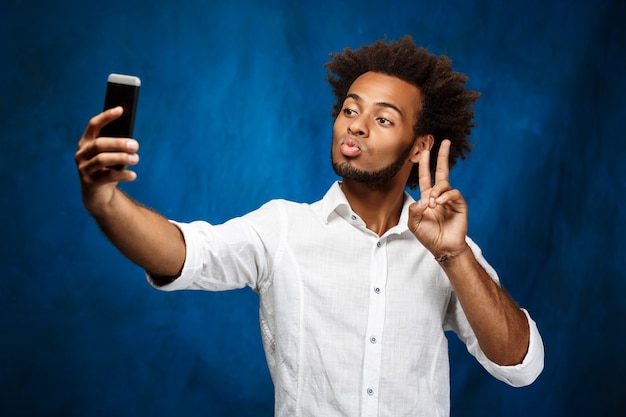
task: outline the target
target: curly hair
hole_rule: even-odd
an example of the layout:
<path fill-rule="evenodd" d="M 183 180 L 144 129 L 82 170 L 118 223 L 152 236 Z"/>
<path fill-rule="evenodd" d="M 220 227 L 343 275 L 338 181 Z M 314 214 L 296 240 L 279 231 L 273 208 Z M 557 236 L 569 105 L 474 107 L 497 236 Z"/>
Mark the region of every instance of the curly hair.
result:
<path fill-rule="evenodd" d="M 393 76 L 417 86 L 421 93 L 421 111 L 413 129 L 416 137 L 432 134 L 435 140 L 431 152 L 436 155 L 443 140 L 448 138 L 451 142 L 449 165 L 451 169 L 456 163 L 458 158 L 465 159 L 471 152 L 471 144 L 468 139 L 474 125 L 472 121 L 474 114 L 473 105 L 481 94 L 466 87 L 467 76 L 452 69 L 451 61 L 445 54 L 438 57 L 430 53 L 426 48 L 416 47 L 411 36 L 408 35 L 389 43 L 382 39 L 354 50 L 346 47 L 342 53 L 330 53 L 331 60 L 324 65 L 328 72 L 326 77 L 337 100 L 333 106 L 332 115 L 335 119 L 340 112 L 350 87 L 359 76 L 369 71 Z M 416 163 L 413 168 L 407 181 L 407 186 L 414 190 L 418 185 L 418 167 Z M 430 158 L 430 170 L 433 177 L 436 165 L 436 158 Z"/>

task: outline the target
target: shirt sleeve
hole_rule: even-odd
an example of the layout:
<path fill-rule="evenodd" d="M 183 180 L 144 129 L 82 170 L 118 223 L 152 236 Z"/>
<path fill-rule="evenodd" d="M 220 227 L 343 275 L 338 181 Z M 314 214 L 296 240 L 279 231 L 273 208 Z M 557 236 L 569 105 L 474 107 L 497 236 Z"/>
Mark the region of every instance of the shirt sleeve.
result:
<path fill-rule="evenodd" d="M 544 368 L 544 348 L 542 339 L 536 324 L 526 310 L 521 308 L 527 319 L 530 332 L 530 337 L 528 349 L 522 363 L 510 366 L 501 366 L 489 360 L 483 352 L 455 294 L 453 293 L 449 305 L 446 324 L 446 330 L 453 330 L 466 345 L 467 349 L 477 360 L 493 377 L 514 387 L 526 386 L 534 382 Z M 485 260 L 479 247 L 468 238 L 468 242 L 477 260 L 495 282 L 500 282 L 496 272 Z"/>
<path fill-rule="evenodd" d="M 544 348 L 541 336 L 535 323 L 525 309 L 522 309 L 527 318 L 530 331 L 530 339 L 527 353 L 521 364 L 509 366 L 501 366 L 489 360 L 480 349 L 475 338 L 472 347 L 468 346 L 468 350 L 470 350 L 485 369 L 493 376 L 499 380 L 515 387 L 520 387 L 529 385 L 536 380 L 542 371 L 544 366 Z"/>
<path fill-rule="evenodd" d="M 157 289 L 167 291 L 194 289 L 213 291 L 221 291 L 241 288 L 248 286 L 256 290 L 261 279 L 269 273 L 267 250 L 263 241 L 254 225 L 245 217 L 236 218 L 220 225 L 215 225 L 202 221 L 188 223 L 170 221 L 180 229 L 184 238 L 186 247 L 186 256 L 181 275 L 169 284 L 159 285 L 153 277 L 146 273 L 148 282 Z M 264 215 L 261 211 L 249 217 L 258 219 Z"/>

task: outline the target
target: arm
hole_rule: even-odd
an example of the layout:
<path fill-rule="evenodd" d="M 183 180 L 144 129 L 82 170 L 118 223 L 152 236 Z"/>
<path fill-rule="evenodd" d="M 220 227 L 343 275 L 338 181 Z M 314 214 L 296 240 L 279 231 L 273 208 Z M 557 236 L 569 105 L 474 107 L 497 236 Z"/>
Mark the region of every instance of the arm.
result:
<path fill-rule="evenodd" d="M 500 365 L 516 365 L 522 362 L 528 350 L 530 335 L 528 322 L 524 313 L 498 284 L 494 282 L 479 264 L 465 241 L 467 230 L 467 204 L 459 191 L 451 189 L 448 179 L 449 175 L 448 161 L 450 141 L 444 140 L 439 151 L 434 187 L 429 170 L 429 151 L 422 151 L 419 163 L 420 200 L 410 207 L 409 227 L 420 241 L 439 261 L 454 288 L 460 303 L 475 334 L 481 349 L 490 360 Z"/>
<path fill-rule="evenodd" d="M 134 181 L 137 175 L 128 169 L 117 170 L 109 167 L 116 165 L 132 166 L 138 163 L 138 144 L 135 140 L 126 138 L 110 138 L 98 137 L 101 128 L 122 114 L 122 107 L 117 107 L 106 111 L 92 118 L 79 142 L 75 158 L 79 175 L 83 202 L 87 210 L 95 219 L 108 239 L 127 257 L 153 275 L 161 277 L 175 277 L 180 273 L 185 259 L 185 243 L 179 229 L 162 216 L 134 202 L 117 187 L 119 181 Z"/>
<path fill-rule="evenodd" d="M 455 290 L 457 297 L 483 351 L 490 360 L 500 365 L 513 365 L 520 364 L 525 357 L 528 349 L 530 335 L 528 322 L 524 313 L 508 295 L 485 271 L 475 258 L 471 250 L 467 250 L 460 255 L 441 264 Z"/>

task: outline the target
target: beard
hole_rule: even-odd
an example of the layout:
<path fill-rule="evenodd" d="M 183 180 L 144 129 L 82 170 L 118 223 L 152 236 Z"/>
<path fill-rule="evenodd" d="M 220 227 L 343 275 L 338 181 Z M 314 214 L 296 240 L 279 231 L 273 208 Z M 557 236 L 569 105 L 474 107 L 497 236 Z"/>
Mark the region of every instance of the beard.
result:
<path fill-rule="evenodd" d="M 372 171 L 361 170 L 353 166 L 350 161 L 346 161 L 339 163 L 335 161 L 331 151 L 331 161 L 334 172 L 339 176 L 345 179 L 349 179 L 363 184 L 373 190 L 382 190 L 388 187 L 391 181 L 405 164 L 413 147 L 413 142 L 407 148 L 403 150 L 396 160 L 390 164 L 380 169 Z"/>

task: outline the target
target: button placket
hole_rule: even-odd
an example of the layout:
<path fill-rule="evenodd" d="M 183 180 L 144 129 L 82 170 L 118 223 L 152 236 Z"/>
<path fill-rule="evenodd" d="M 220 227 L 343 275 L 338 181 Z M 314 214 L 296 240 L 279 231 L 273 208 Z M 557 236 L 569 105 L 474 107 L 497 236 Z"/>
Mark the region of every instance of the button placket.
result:
<path fill-rule="evenodd" d="M 386 304 L 385 297 L 381 295 L 386 284 L 387 274 L 387 255 L 385 238 L 377 238 L 372 247 L 372 258 L 370 272 L 370 284 L 369 309 L 367 327 L 363 376 L 363 416 L 376 416 L 378 411 L 378 386 L 380 379 L 380 373 L 383 343 L 381 337 L 383 333 L 383 326 L 385 318 Z"/>

